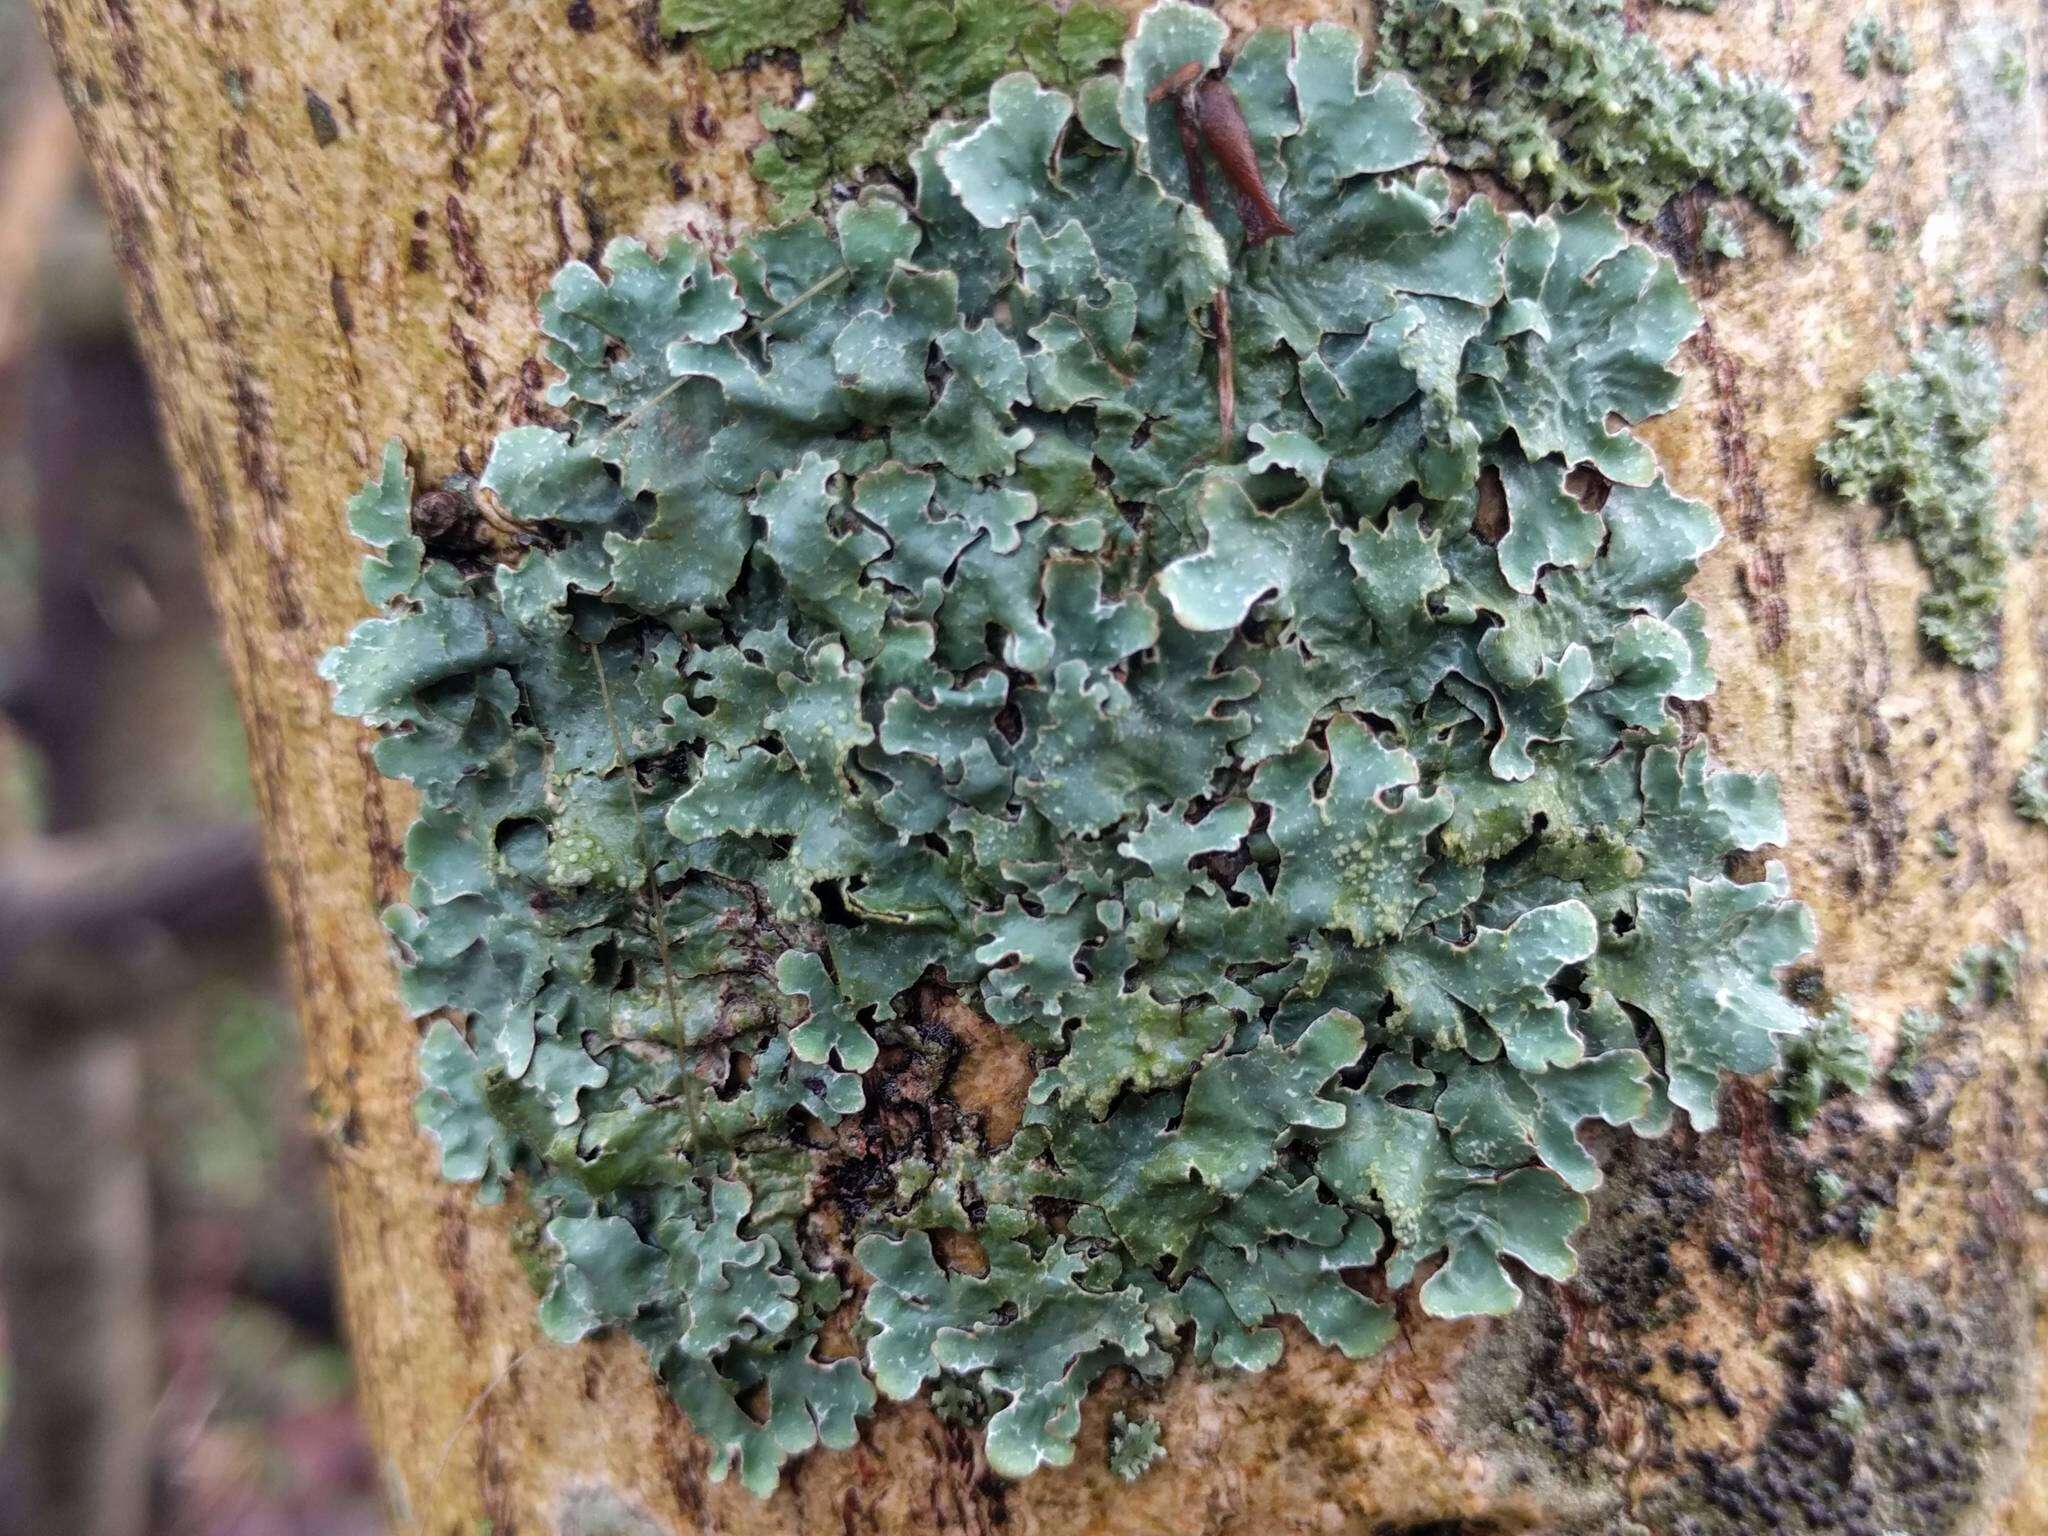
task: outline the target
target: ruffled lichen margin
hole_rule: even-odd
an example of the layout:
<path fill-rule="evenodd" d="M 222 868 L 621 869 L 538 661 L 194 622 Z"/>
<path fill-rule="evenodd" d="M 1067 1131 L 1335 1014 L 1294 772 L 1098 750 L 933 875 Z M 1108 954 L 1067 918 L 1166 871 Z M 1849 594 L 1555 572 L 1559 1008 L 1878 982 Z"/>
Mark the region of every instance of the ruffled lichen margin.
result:
<path fill-rule="evenodd" d="M 422 796 L 406 847 L 412 895 L 388 917 L 423 1036 L 420 1114 L 452 1179 L 518 1187 L 546 1224 L 548 1334 L 630 1330 L 726 1470 L 766 1493 L 792 1455 L 851 1444 L 875 1401 L 934 1389 L 954 1419 L 985 1418 L 989 1465 L 1009 1477 L 1070 1460 L 1083 1395 L 1112 1369 L 1157 1381 L 1184 1359 L 1255 1371 L 1279 1358 L 1282 1315 L 1354 1358 L 1390 1339 L 1389 1293 L 1428 1270 L 1418 1303 L 1443 1318 L 1511 1311 L 1521 1269 L 1562 1280 L 1600 1172 L 1577 1130 L 1589 1118 L 1654 1137 L 1679 1113 L 1713 1126 L 1719 1075 L 1762 1071 L 1806 1021 L 1773 980 L 1813 939 L 1780 869 L 1730 857 L 1783 839 L 1773 783 L 1712 767 L 1679 708 L 1713 688 L 1688 579 L 1719 530 L 1709 509 L 1673 494 L 1628 426 L 1675 403 L 1671 357 L 1698 317 L 1675 273 L 1597 212 L 1508 217 L 1418 168 L 1433 152 L 1416 91 L 1392 74 L 1360 87 L 1360 39 L 1335 25 L 1250 36 L 1227 67 L 1293 236 L 1247 251 L 1233 217 L 1193 206 L 1169 105 L 1146 98 L 1180 66 L 1218 66 L 1226 29 L 1206 11 L 1165 3 L 1146 13 L 1115 74 L 1066 95 L 1009 75 L 979 124 L 940 123 L 915 158 L 915 205 L 886 190 L 743 242 L 722 268 L 685 242 L 658 256 L 629 240 L 559 273 L 541 311 L 566 429 L 503 432 L 481 482 L 528 538 L 516 565 L 423 544 L 400 450 L 350 508 L 376 616 L 325 661 L 340 709 L 379 728 L 378 765 Z M 994 1023 L 1033 1072 L 1021 1128 L 1005 1140 L 950 1095 L 956 1000 Z M 1220 443 L 1212 306 L 1225 288 L 1235 324 L 1236 433 Z"/>

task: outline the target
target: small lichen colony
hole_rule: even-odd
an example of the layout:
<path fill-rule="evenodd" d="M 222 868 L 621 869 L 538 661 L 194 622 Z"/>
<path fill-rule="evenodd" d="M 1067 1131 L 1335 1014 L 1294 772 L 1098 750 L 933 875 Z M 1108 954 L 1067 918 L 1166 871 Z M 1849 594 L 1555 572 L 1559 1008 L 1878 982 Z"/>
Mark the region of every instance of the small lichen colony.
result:
<path fill-rule="evenodd" d="M 1910 539 L 1930 580 L 1918 606 L 1922 638 L 1948 659 L 1970 669 L 1988 668 L 1998 661 L 2008 551 L 1997 508 L 1998 482 L 1990 439 L 2005 412 L 2003 374 L 1990 348 L 1961 329 L 1933 334 L 1898 375 L 1871 374 L 1863 385 L 1859 410 L 1837 421 L 1835 431 L 1815 455 L 1823 475 L 1843 496 L 1874 501 L 1886 515 L 1888 532 Z"/>
<path fill-rule="evenodd" d="M 1654 219 L 1673 198 L 1702 186 L 1748 200 L 1789 230 L 1802 250 L 1815 242 L 1829 194 L 1815 179 L 1798 129 L 1799 105 L 1783 88 L 1758 76 L 1719 72 L 1701 59 L 1676 67 L 1649 36 L 1627 27 L 1622 0 L 1387 0 L 1378 8 L 1382 58 L 1412 74 L 1428 99 L 1430 116 L 1454 164 L 1486 168 L 1544 200 L 1593 200 L 1642 222 Z"/>
<path fill-rule="evenodd" d="M 2031 749 L 2016 778 L 2011 797 L 2015 812 L 2023 818 L 2048 826 L 2048 732 L 2044 732 Z"/>
<path fill-rule="evenodd" d="M 791 1455 L 850 1442 L 875 1401 L 932 1391 L 952 1422 L 985 1421 L 989 1465 L 1008 1477 L 1070 1460 L 1084 1394 L 1112 1369 L 1155 1382 L 1183 1358 L 1257 1371 L 1279 1359 L 1282 1316 L 1354 1358 L 1389 1341 L 1394 1287 L 1443 1318 L 1512 1310 L 1521 1270 L 1564 1278 L 1600 1172 L 1578 1127 L 1713 1126 L 1719 1076 L 1765 1070 L 1806 1020 L 1774 983 L 1813 935 L 1779 868 L 1738 881 L 1729 858 L 1784 837 L 1772 782 L 1712 768 L 1679 712 L 1711 691 L 1700 611 L 1683 593 L 1717 521 L 1669 489 L 1629 425 L 1674 404 L 1671 357 L 1698 317 L 1675 273 L 1596 211 L 1511 217 L 1415 168 L 1432 150 L 1417 92 L 1395 75 L 1360 84 L 1360 39 L 1334 25 L 1248 37 L 1227 70 L 1290 235 L 1248 250 L 1234 215 L 1197 208 L 1164 81 L 1220 66 L 1222 22 L 1171 2 L 1148 11 L 1114 74 L 1067 94 L 1009 75 L 980 123 L 940 123 L 917 152 L 914 205 L 885 189 L 743 242 L 721 268 L 688 243 L 565 267 L 542 308 L 566 431 L 520 426 L 498 438 L 482 483 L 531 538 L 516 566 L 427 549 L 407 524 L 412 489 L 397 449 L 352 508 L 377 616 L 326 662 L 342 710 L 378 726 L 381 769 L 419 787 L 410 902 L 392 912 L 410 1006 L 427 1017 L 420 1112 L 453 1179 L 519 1183 L 555 1258 L 541 1319 L 556 1339 L 629 1329 L 726 1469 L 765 1493 Z M 1021 1128 L 1006 1137 L 952 1092 L 973 1014 L 975 1047 L 1028 1062 Z M 1224 295 L 1234 321 L 1236 430 L 1224 441 L 1211 319 Z"/>

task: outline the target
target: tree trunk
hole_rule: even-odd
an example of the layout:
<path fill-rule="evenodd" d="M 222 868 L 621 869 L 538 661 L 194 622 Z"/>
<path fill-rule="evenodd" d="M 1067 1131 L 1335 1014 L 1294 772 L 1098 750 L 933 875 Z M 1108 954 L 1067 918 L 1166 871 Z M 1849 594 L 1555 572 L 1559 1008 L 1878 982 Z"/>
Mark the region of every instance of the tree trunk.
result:
<path fill-rule="evenodd" d="M 1923 1095 L 1862 1100 L 1849 1177 L 1883 1208 L 1865 1244 L 1809 1195 L 1813 1155 L 1776 1129 L 1763 1086 L 1733 1084 L 1722 1129 L 1616 1155 L 1579 1276 L 1500 1323 L 1442 1323 L 1405 1308 L 1402 1340 L 1358 1365 L 1297 1339 L 1266 1375 L 1181 1371 L 1159 1409 L 1172 1458 L 1134 1486 L 1104 1470 L 1105 1407 L 1091 1402 L 1075 1466 L 1004 1485 L 922 1405 L 884 1406 L 855 1452 L 807 1457 L 769 1503 L 704 1477 L 704 1455 L 628 1340 L 547 1345 L 500 1210 L 443 1181 L 413 1118 L 416 1032 L 398 1001 L 379 908 L 399 895 L 407 797 L 374 773 L 364 731 L 335 717 L 314 663 L 364 611 L 341 505 L 396 434 L 431 482 L 481 465 L 492 434 L 539 412 L 535 300 L 556 267 L 617 233 L 697 235 L 716 247 L 763 212 L 746 164 L 757 102 L 789 98 L 793 75 L 776 62 L 719 76 L 657 35 L 652 2 L 40 0 L 45 29 L 103 195 L 235 665 L 327 1144 L 360 1388 L 399 1529 L 445 1536 L 549 1532 L 1462 1531 L 1743 1528 L 1721 1509 L 1764 1510 L 1780 1526 L 1878 1531 L 1849 1491 L 1877 1480 L 1913 1528 L 2048 1532 L 2048 1315 L 2038 1303 L 2048 1244 L 2030 1192 L 2048 1181 L 2039 1077 L 2048 993 L 2038 982 L 1953 1031 Z M 2048 26 L 2028 0 L 1900 0 L 1921 63 L 1882 142 L 1890 167 L 1859 206 L 1920 235 L 1880 252 L 1839 222 L 1807 257 L 1756 225 L 1750 258 L 1695 278 L 1709 320 L 1687 348 L 1685 402 L 1648 432 L 1677 488 L 1715 504 L 1730 530 L 1698 581 L 1721 679 L 1709 731 L 1722 761 L 1782 776 L 1794 889 L 1815 908 L 1827 983 L 1880 1036 L 1907 1006 L 1934 1004 L 1959 950 L 2021 928 L 2048 938 L 2048 844 L 2012 815 L 2007 790 L 2048 709 L 2048 586 L 2039 560 L 2014 561 L 2002 666 L 1980 676 L 1925 657 L 1913 633 L 1922 577 L 1906 543 L 1876 540 L 1876 515 L 1821 490 L 1811 454 L 1871 368 L 1898 366 L 1899 284 L 1926 319 L 1958 288 L 2035 298 L 2048 177 Z M 1719 14 L 1642 17 L 1669 50 L 1790 79 L 1817 139 L 1868 91 L 1840 68 L 1844 8 L 1811 0 L 1724 0 Z M 2000 451 L 2008 507 L 2048 494 L 2048 338 L 2003 325 L 1988 332 L 2015 383 Z M 1232 20 L 1368 19 L 1350 5 L 1247 1 L 1223 7 Z M 2010 100 L 1990 79 L 2001 34 L 2035 66 Z"/>

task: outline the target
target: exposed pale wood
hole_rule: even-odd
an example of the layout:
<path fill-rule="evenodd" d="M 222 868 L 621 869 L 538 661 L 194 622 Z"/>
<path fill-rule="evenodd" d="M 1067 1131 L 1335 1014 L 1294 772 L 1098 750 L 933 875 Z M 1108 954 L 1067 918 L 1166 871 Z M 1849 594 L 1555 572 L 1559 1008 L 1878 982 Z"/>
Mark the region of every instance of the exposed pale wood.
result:
<path fill-rule="evenodd" d="M 405 800 L 375 779 L 361 731 L 332 717 L 312 665 L 362 610 L 340 507 L 387 435 L 404 436 L 430 478 L 479 464 L 491 433 L 538 410 L 532 302 L 555 265 L 620 231 L 722 238 L 761 209 L 744 167 L 754 98 L 788 93 L 781 68 L 716 79 L 652 37 L 649 5 L 436 0 L 40 0 L 46 28 L 107 207 L 234 653 L 335 1182 L 347 1299 L 365 1401 L 401 1529 L 450 1536 L 494 1532 L 1364 1532 L 1470 1519 L 1469 1530 L 1598 1531 L 1621 1508 L 1647 1511 L 1693 1450 L 1780 1456 L 1800 1287 L 1818 1298 L 1812 1390 L 1830 1392 L 1887 1346 L 1958 1336 L 1912 1368 L 1941 1403 L 1961 1403 L 1976 1372 L 1989 1449 L 1948 1480 L 1976 1529 L 2048 1532 L 2048 1473 L 2036 1434 L 2043 1229 L 2027 1195 L 2043 1178 L 2043 986 L 1944 1044 L 1948 1137 L 1908 1138 L 1901 1109 L 1880 1096 L 1816 1134 L 1852 1145 L 1858 1169 L 1902 1178 L 1873 1246 L 1814 1241 L 1800 1165 L 1754 1086 L 1737 1091 L 1722 1134 L 1624 1158 L 1583 1283 L 1496 1328 L 1408 1320 L 1402 1342 L 1356 1367 L 1300 1343 L 1264 1378 L 1180 1376 L 1162 1400 L 1172 1460 L 1129 1490 L 1102 1471 L 1108 1396 L 1090 1404 L 1076 1467 L 1005 1489 L 920 1407 L 885 1411 L 857 1452 L 810 1459 L 770 1505 L 704 1482 L 702 1454 L 627 1342 L 544 1347 L 499 1212 L 440 1182 L 411 1118 L 413 1046 L 374 913 L 397 892 Z M 1701 580 L 1723 681 L 1710 729 L 1725 760 L 1782 774 L 1794 837 L 1784 856 L 1820 921 L 1825 980 L 1882 1033 L 1906 1004 L 1932 1002 L 1956 950 L 2019 924 L 2048 939 L 2048 845 L 2006 808 L 2011 773 L 2043 724 L 2048 598 L 2039 561 L 2016 566 L 2003 671 L 1974 679 L 1922 659 L 1911 635 L 1919 576 L 1909 552 L 1816 488 L 1810 450 L 1869 367 L 1897 362 L 1895 284 L 1932 315 L 1957 283 L 2032 308 L 2047 186 L 2043 14 L 2028 0 L 1901 1 L 1921 62 L 1907 84 L 1850 81 L 1839 65 L 1845 8 L 1812 0 L 1726 0 L 1712 18 L 1659 10 L 1644 19 L 1670 42 L 1798 82 L 1816 138 L 1866 96 L 1891 103 L 1878 179 L 1854 206 L 1920 233 L 1881 255 L 1834 216 L 1821 251 L 1798 259 L 1764 226 L 1745 229 L 1756 258 L 1706 277 L 1709 326 L 1687 352 L 1687 403 L 1653 434 L 1680 488 L 1715 501 L 1732 530 Z M 2048 338 L 1993 331 L 2017 387 L 2003 451 L 2012 506 L 2043 493 L 2048 460 Z M 1316 0 L 1230 0 L 1231 18 L 1366 15 Z M 1635 1284 L 1628 1252 L 1669 1224 L 1671 1285 Z M 2018 103 L 1989 80 L 2002 36 L 2025 48 L 2031 77 Z M 1723 1412 L 1689 1362 L 1669 1350 L 1718 1350 Z M 1711 1180 L 1703 1203 L 1673 1194 L 1673 1173 Z M 1963 854 L 1938 858 L 1929 836 L 1946 821 Z M 1679 209 L 1661 234 L 1682 246 L 1696 211 Z M 1568 1425 L 1563 1454 L 1530 1423 Z M 324 144 L 309 92 L 340 129 Z M 1928 1309 L 1893 1322 L 1888 1296 Z"/>

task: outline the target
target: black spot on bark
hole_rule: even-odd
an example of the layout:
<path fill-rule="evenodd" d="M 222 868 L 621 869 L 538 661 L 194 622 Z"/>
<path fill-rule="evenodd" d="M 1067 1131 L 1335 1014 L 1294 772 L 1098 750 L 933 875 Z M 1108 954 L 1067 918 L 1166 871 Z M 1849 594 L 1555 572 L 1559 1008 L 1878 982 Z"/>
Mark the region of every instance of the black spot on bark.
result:
<path fill-rule="evenodd" d="M 338 123 L 331 106 L 318 94 L 308 86 L 304 91 L 305 108 L 317 144 L 323 149 L 336 141 L 340 135 Z"/>

